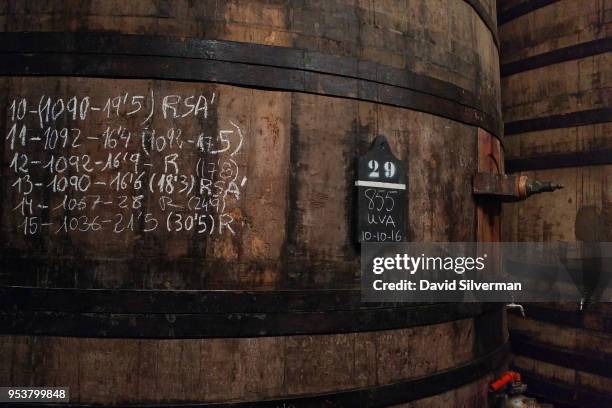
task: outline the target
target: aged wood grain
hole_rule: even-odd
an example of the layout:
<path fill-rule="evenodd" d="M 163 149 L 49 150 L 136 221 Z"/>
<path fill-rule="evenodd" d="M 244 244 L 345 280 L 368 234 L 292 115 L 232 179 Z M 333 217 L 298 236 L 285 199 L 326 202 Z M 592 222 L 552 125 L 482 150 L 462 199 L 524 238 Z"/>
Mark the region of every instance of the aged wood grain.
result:
<path fill-rule="evenodd" d="M 584 111 L 608 109 L 612 101 L 610 52 L 600 52 L 584 57 L 577 51 L 561 61 L 552 60 L 537 67 L 509 74 L 502 79 L 502 107 L 507 129 L 518 129 L 506 139 L 506 157 L 511 160 L 532 158 L 547 163 L 523 174 L 543 180 L 551 180 L 565 185 L 563 190 L 530 198 L 526 202 L 504 205 L 503 238 L 508 241 L 609 241 L 612 237 L 612 167 L 604 158 L 610 148 L 612 134 L 610 125 L 612 118 L 603 117 L 577 126 L 546 124 L 546 118 L 565 114 L 574 115 Z M 586 405 L 586 397 L 594 392 L 603 398 L 592 404 L 606 404 L 611 395 L 610 372 L 605 367 L 609 359 L 610 326 L 600 323 L 610 314 L 604 304 L 593 304 L 580 311 L 577 305 L 547 305 L 544 313 L 536 312 L 531 318 L 527 307 L 527 319 L 516 316 L 511 317 L 509 324 L 517 349 L 513 364 L 536 382 L 541 396 L 574 406 Z M 524 59 L 563 49 L 578 50 L 596 42 L 609 41 L 611 36 L 610 1 L 585 2 L 570 0 L 531 2 L 540 6 L 500 26 L 501 60 L 503 64 L 513 62 L 517 67 Z M 511 124 L 518 121 L 539 119 L 543 125 L 535 132 Z M 522 3 L 517 1 L 500 1 L 500 9 L 507 10 Z M 579 164 L 565 165 L 558 160 L 545 161 L 556 156 L 568 158 Z M 547 315 L 559 315 L 558 322 L 546 319 Z M 600 157 L 596 163 L 589 163 L 589 157 Z M 562 393 L 558 385 L 566 388 Z"/>
<path fill-rule="evenodd" d="M 1 31 L 108 31 L 132 34 L 147 34 L 218 39 L 272 45 L 289 46 L 336 55 L 353 56 L 395 67 L 405 67 L 453 82 L 493 101 L 499 100 L 499 72 L 497 64 L 497 51 L 491 33 L 473 8 L 464 0 L 435 0 L 422 7 L 421 0 L 397 0 L 382 2 L 334 0 L 313 2 L 258 1 L 164 1 L 140 0 L 136 6 L 118 1 L 50 1 L 39 7 L 23 2 L 3 0 L 0 16 L 5 18 Z M 494 11 L 495 5 L 493 0 L 480 1 L 486 9 Z"/>
<path fill-rule="evenodd" d="M 608 17 L 612 6 L 605 0 L 584 1 L 576 0 L 563 0 L 553 2 L 515 19 L 500 27 L 501 60 L 504 64 L 571 45 L 588 42 L 596 39 L 609 38 L 612 27 L 612 20 Z"/>
<path fill-rule="evenodd" d="M 245 72 L 257 84 L 244 87 L 143 77 L 132 79 L 49 76 L 13 76 L 0 78 L 0 106 L 5 110 L 11 97 L 85 95 L 103 97 L 127 91 L 131 94 L 215 94 L 215 106 L 207 120 L 173 121 L 191 134 L 219 132 L 231 121 L 239 121 L 246 136 L 244 147 L 236 158 L 237 166 L 248 178 L 239 201 L 232 201 L 236 234 L 201 236 L 194 234 L 146 234 L 139 230 L 102 236 L 68 233 L 60 237 L 45 233 L 30 241 L 15 233 L 15 215 L 1 206 L 1 285 L 95 289 L 275 290 L 312 289 L 313 297 L 323 290 L 359 287 L 359 251 L 352 240 L 354 161 L 379 134 L 386 136 L 396 156 L 408 162 L 408 228 L 410 240 L 431 241 L 499 240 L 496 213 L 491 216 L 493 227 L 485 231 L 476 218 L 490 215 L 472 198 L 471 177 L 479 169 L 500 170 L 479 160 L 479 144 L 501 160 L 501 144 L 477 127 L 432 114 L 355 99 L 362 92 L 385 92 L 394 97 L 392 86 L 355 89 L 355 82 L 342 82 L 333 76 L 294 71 L 308 85 L 307 92 L 272 91 L 255 69 Z M 63 337 L 14 334 L 0 336 L 0 385 L 69 385 L 72 402 L 87 404 L 133 404 L 259 402 L 264 400 L 337 393 L 384 387 L 464 369 L 471 377 L 439 395 L 408 403 L 409 407 L 485 406 L 486 384 L 495 369 L 478 362 L 491 356 L 507 340 L 502 310 L 448 322 L 385 330 L 316 334 L 220 338 L 123 339 L 108 337 Z M 351 57 L 363 61 L 364 74 L 377 79 L 374 63 L 441 80 L 460 88 L 441 88 L 442 81 L 427 82 L 447 93 L 442 99 L 462 104 L 471 97 L 489 112 L 500 112 L 499 65 L 495 36 L 476 9 L 495 16 L 495 0 L 423 0 L 290 2 L 278 0 L 225 1 L 67 1 L 25 2 L 0 0 L 0 32 L 108 32 L 233 41 L 298 49 L 330 56 Z M 158 216 L 159 193 L 147 193 L 143 204 Z M 342 99 L 309 92 L 336 88 L 347 91 Z M 194 166 L 203 155 L 193 153 L 179 159 L 185 166 Z M 104 159 L 106 152 L 89 142 L 87 149 L 94 159 Z M 82 132 L 96 134 L 104 124 L 89 120 Z M 134 126 L 137 120 L 124 115 L 114 120 L 115 125 Z M 11 154 L 4 148 L 0 157 L 3 178 Z M 1 180 L 3 204 L 15 198 Z M 1 115 L 0 130 L 7 132 L 8 116 Z M 160 319 L 177 319 L 173 313 L 158 313 Z M 164 124 L 161 117 L 152 117 L 152 127 Z M 395 98 L 423 98 L 416 94 L 401 94 Z M 299 310 L 289 323 L 300 325 Z M 161 164 L 156 162 L 150 172 L 161 172 Z M 405 72 L 389 70 L 399 77 Z"/>
<path fill-rule="evenodd" d="M 66 385 L 71 387 L 71 402 L 92 403 L 163 402 L 178 401 L 191 402 L 236 400 L 245 401 L 330 392 L 347 389 L 374 386 L 423 377 L 469 363 L 476 355 L 477 332 L 471 319 L 429 326 L 387 331 L 316 336 L 265 337 L 237 339 L 150 340 L 88 339 L 50 337 L 0 336 L 0 345 L 10 350 L 13 374 L 6 384 L 14 382 L 52 386 Z M 48 355 L 40 364 L 31 366 L 32 359 Z M 483 392 L 478 387 L 466 386 L 470 394 Z M 28 371 L 30 378 L 18 377 Z"/>

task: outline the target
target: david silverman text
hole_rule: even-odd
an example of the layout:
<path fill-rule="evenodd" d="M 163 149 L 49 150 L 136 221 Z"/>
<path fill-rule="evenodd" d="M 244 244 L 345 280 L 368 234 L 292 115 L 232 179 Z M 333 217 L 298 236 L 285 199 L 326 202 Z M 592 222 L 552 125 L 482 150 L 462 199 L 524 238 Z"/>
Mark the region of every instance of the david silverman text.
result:
<path fill-rule="evenodd" d="M 397 282 L 384 282 L 381 280 L 375 280 L 373 283 L 374 290 L 381 291 L 389 290 L 390 291 L 414 291 L 419 290 L 426 291 L 454 291 L 458 290 L 465 291 L 522 291 L 522 284 L 518 282 L 478 282 L 466 279 L 457 281 L 432 282 L 423 279 L 419 280 L 418 290 L 417 288 L 417 282 L 406 280 L 404 279 Z"/>

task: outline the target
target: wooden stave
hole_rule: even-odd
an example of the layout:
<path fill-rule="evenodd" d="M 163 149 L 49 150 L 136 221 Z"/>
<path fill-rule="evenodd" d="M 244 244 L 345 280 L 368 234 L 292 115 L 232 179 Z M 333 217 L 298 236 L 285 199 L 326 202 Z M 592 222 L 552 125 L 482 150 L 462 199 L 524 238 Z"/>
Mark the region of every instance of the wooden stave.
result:
<path fill-rule="evenodd" d="M 566 185 L 566 193 L 532 198 L 525 203 L 504 205 L 504 240 L 535 241 L 588 239 L 573 231 L 581 221 L 577 211 L 579 204 L 593 209 L 598 215 L 588 223 L 595 240 L 609 241 L 610 213 L 606 199 L 605 176 L 611 172 L 609 142 L 611 113 L 603 90 L 601 99 L 589 101 L 581 107 L 560 103 L 545 113 L 517 116 L 505 114 L 506 127 L 507 169 L 543 180 L 554 180 Z M 600 407 L 610 403 L 610 389 L 609 354 L 605 354 L 596 339 L 610 337 L 609 310 L 606 304 L 586 304 L 584 311 L 578 310 L 578 305 L 545 304 L 525 304 L 527 318 L 513 315 L 509 322 L 511 339 L 515 356 L 513 366 L 524 374 L 527 383 L 533 382 L 532 394 L 559 407 Z M 610 51 L 610 37 L 606 35 L 605 23 L 588 20 L 583 16 L 590 12 L 587 8 L 576 15 L 576 22 L 592 21 L 592 26 L 579 37 L 571 38 L 566 25 L 549 38 L 545 36 L 547 24 L 551 27 L 556 23 L 552 15 L 563 15 L 577 4 L 562 1 L 527 1 L 501 10 L 505 17 L 500 19 L 500 35 L 502 44 L 511 45 L 511 50 L 506 54 L 502 53 L 502 94 L 519 82 L 546 85 L 551 73 L 561 70 L 574 74 L 576 67 L 605 59 Z M 516 40 L 527 36 L 529 20 L 541 22 L 548 15 L 548 22 L 537 26 L 541 31 L 527 42 Z M 583 339 L 591 338 L 593 345 L 586 340 L 576 344 L 561 343 L 561 338 L 567 338 L 572 333 Z M 596 93 L 597 82 L 581 90 Z M 543 333 L 557 333 L 557 339 L 552 335 L 542 339 Z M 606 65 L 595 65 L 605 75 Z"/>
<path fill-rule="evenodd" d="M 398 329 L 338 334 L 306 334 L 271 337 L 264 333 L 258 337 L 226 338 L 148 338 L 76 337 L 3 334 L 0 338 L 0 349 L 10 354 L 9 363 L 0 373 L 0 383 L 62 384 L 71 386 L 71 401 L 74 406 L 105 406 L 109 404 L 153 404 L 157 406 L 180 406 L 187 403 L 199 406 L 228 407 L 241 402 L 245 405 L 268 407 L 284 403 L 300 407 L 324 406 L 330 402 L 335 406 L 386 406 L 410 402 L 418 406 L 426 401 L 449 398 L 445 393 L 461 401 L 486 398 L 486 382 L 492 378 L 490 374 L 506 362 L 507 349 L 502 306 L 493 306 L 487 311 L 471 318 Z M 250 361 L 249 368 L 254 373 L 267 372 L 268 378 L 251 382 L 242 373 L 241 363 L 228 364 L 236 358 Z M 417 361 L 407 371 L 399 356 L 411 354 Z M 201 378 L 196 389 L 191 380 L 177 381 L 183 378 Z M 164 386 L 156 385 L 162 372 L 167 381 Z M 139 372 L 138 386 L 128 372 Z M 349 375 L 341 372 L 347 364 L 354 367 Z M 435 353 L 431 352 L 430 341 L 439 343 Z M 441 346 L 451 341 L 453 353 Z M 116 380 L 105 382 L 101 378 L 108 378 L 110 371 Z M 377 357 L 370 361 L 372 347 L 376 349 Z M 326 357 L 327 353 L 338 354 L 331 362 Z M 463 387 L 464 391 L 456 395 L 454 390 Z M 31 367 L 32 361 L 41 363 Z M 182 358 L 188 352 L 189 360 Z"/>

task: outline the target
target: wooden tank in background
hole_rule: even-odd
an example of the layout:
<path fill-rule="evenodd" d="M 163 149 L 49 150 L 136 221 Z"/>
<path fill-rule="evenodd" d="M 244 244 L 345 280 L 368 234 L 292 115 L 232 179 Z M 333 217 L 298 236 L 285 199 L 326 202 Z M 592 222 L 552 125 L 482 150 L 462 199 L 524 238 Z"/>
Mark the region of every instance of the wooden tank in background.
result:
<path fill-rule="evenodd" d="M 0 385 L 69 386 L 73 404 L 168 404 L 245 402 L 246 406 L 486 406 L 486 384 L 505 357 L 504 311 L 497 305 L 466 304 L 398 305 L 361 304 L 359 296 L 359 252 L 352 240 L 354 161 L 379 134 L 386 136 L 395 155 L 408 163 L 408 241 L 499 240 L 499 205 L 477 205 L 472 195 L 471 178 L 477 171 L 502 172 L 498 55 L 494 0 L 459 0 L 366 2 L 330 1 L 88 1 L 0 2 L 2 143 L 0 294 Z M 193 189 L 191 175 L 210 171 L 212 184 L 221 183 L 223 208 L 193 208 L 192 196 L 208 203 L 208 189 Z M 66 128 L 67 132 L 52 146 L 30 138 Z M 92 171 L 58 162 L 76 152 Z M 63 187 L 55 177 L 75 177 L 76 188 Z M 39 167 L 53 161 L 54 173 Z M 201 163 L 217 163 L 216 173 Z M 123 131 L 134 131 L 130 142 Z"/>
<path fill-rule="evenodd" d="M 502 106 L 505 127 L 506 169 L 510 172 L 518 172 L 543 180 L 551 180 L 565 185 L 562 191 L 534 197 L 525 202 L 503 205 L 503 240 L 511 241 L 612 241 L 612 37 L 612 4 L 608 1 L 500 1 L 497 6 L 501 48 Z M 600 407 L 612 405 L 612 374 L 610 362 L 612 358 L 612 309 L 609 304 L 588 304 L 581 310 L 578 304 L 535 304 L 526 306 L 527 319 L 513 314 L 509 320 L 515 367 L 522 372 L 533 394 L 550 400 L 560 407 Z"/>

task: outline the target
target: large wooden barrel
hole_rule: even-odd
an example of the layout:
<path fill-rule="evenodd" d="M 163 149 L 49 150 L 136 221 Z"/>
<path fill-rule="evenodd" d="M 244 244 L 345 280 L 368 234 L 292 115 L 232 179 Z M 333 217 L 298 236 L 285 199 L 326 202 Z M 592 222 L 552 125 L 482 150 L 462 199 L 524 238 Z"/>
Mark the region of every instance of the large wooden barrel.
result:
<path fill-rule="evenodd" d="M 386 2 L 249 0 L 245 1 L 55 1 L 39 2 L 0 1 L 2 143 L 0 301 L 0 385 L 70 386 L 71 404 L 200 404 L 207 406 L 411 406 L 486 406 L 486 384 L 505 357 L 504 311 L 497 305 L 469 304 L 390 305 L 361 303 L 359 289 L 359 251 L 352 239 L 354 163 L 377 135 L 385 135 L 394 153 L 408 165 L 407 241 L 499 240 L 499 206 L 475 203 L 470 180 L 477 171 L 501 172 L 498 53 L 495 30 L 495 3 L 491 0 L 390 1 Z"/>
<path fill-rule="evenodd" d="M 498 1 L 498 17 L 501 43 L 502 107 L 505 124 L 506 170 L 564 184 L 563 190 L 530 198 L 526 202 L 504 205 L 503 238 L 508 241 L 612 241 L 612 47 L 612 3 L 605 1 L 509 1 Z M 612 310 L 608 303 L 586 304 L 581 311 L 578 304 L 533 304 L 526 307 L 526 318 L 514 315 L 509 318 L 515 366 L 522 372 L 534 394 L 549 399 L 561 407 L 597 407 L 612 406 Z"/>

